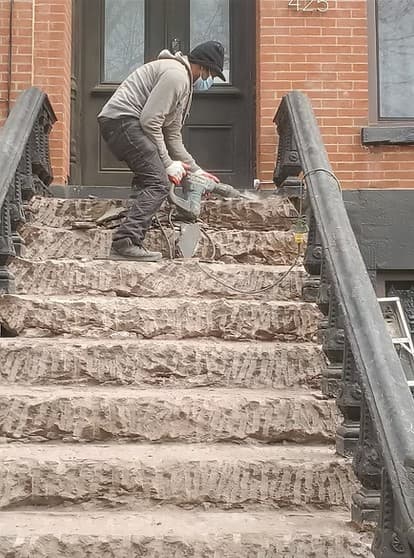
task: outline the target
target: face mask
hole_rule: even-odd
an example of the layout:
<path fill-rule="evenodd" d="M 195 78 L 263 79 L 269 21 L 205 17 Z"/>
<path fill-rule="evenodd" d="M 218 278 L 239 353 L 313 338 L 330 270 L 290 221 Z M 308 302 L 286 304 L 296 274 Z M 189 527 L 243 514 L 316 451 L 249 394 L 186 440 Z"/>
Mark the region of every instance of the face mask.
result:
<path fill-rule="evenodd" d="M 195 91 L 206 91 L 210 89 L 214 83 L 214 79 L 212 76 L 208 76 L 207 79 L 204 79 L 200 76 L 195 82 L 193 87 Z"/>

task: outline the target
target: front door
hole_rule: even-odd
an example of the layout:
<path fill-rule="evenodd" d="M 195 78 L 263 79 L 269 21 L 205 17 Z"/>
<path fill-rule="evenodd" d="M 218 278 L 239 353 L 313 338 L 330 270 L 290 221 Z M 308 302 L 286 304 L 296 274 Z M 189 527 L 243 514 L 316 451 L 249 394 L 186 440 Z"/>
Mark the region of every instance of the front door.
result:
<path fill-rule="evenodd" d="M 252 186 L 254 174 L 254 159 L 255 114 L 254 97 L 255 20 L 255 2 L 251 0 L 78 0 L 80 13 L 79 22 L 81 29 L 74 48 L 80 51 L 80 80 L 81 109 L 79 113 L 78 130 L 73 131 L 72 145 L 77 137 L 78 171 L 76 181 L 87 186 L 125 186 L 130 184 L 131 175 L 127 168 L 113 157 L 100 137 L 96 119 L 97 114 L 121 81 L 138 66 L 155 58 L 163 48 L 186 53 L 197 44 L 207 40 L 220 40 L 226 47 L 225 73 L 228 83 L 218 81 L 208 93 L 195 93 L 191 113 L 184 130 L 184 143 L 200 166 L 216 174 L 224 181 L 242 189 Z"/>

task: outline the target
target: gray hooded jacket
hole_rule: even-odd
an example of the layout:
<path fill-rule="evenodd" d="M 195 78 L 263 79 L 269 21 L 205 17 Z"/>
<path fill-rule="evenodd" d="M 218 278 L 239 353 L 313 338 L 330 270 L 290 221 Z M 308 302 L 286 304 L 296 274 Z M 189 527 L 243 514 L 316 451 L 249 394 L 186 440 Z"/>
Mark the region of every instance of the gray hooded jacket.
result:
<path fill-rule="evenodd" d="M 169 50 L 163 50 L 157 60 L 143 65 L 128 76 L 105 105 L 98 116 L 115 119 L 123 117 L 136 117 L 140 122 L 141 128 L 156 146 L 166 169 L 175 159 L 191 165 L 189 169 L 193 172 L 200 168 L 185 148 L 182 140 L 181 129 L 190 110 L 193 90 L 191 67 L 187 58 L 180 53 L 173 55 Z"/>

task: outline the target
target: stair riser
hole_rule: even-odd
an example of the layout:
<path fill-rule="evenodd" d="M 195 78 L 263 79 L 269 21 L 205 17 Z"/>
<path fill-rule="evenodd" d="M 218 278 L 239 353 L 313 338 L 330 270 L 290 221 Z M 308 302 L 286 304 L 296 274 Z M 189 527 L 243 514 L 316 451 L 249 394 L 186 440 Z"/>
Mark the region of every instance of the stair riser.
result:
<path fill-rule="evenodd" d="M 138 386 L 169 386 L 177 388 L 186 388 L 203 386 L 259 388 L 268 387 L 298 387 L 303 385 L 318 389 L 325 360 L 319 348 L 300 345 L 266 348 L 255 345 L 234 346 L 202 343 L 195 345 L 174 343 L 144 342 L 132 344 L 109 343 L 93 344 L 83 347 L 35 341 L 32 346 L 7 339 L 0 343 L 0 361 L 5 364 L 0 368 L 0 378 L 3 383 L 48 384 L 130 384 Z"/>
<path fill-rule="evenodd" d="M 349 466 L 339 463 L 313 463 L 293 464 L 278 462 L 220 461 L 200 462 L 195 459 L 187 462 L 167 461 L 149 463 L 144 461 L 126 462 L 119 460 L 95 462 L 80 460 L 75 461 L 41 462 L 33 460 L 7 460 L 0 463 L 0 507 L 41 506 L 77 504 L 100 507 L 126 507 L 130 509 L 140 509 L 162 504 L 182 506 L 202 506 L 206 504 L 222 509 L 243 508 L 299 508 L 305 506 L 324 508 L 333 507 L 347 509 L 350 504 L 352 492 L 356 490 L 356 484 Z"/>
<path fill-rule="evenodd" d="M 14 296 L 6 296 L 0 299 L 0 321 L 9 331 L 22 335 L 32 335 L 34 329 L 37 336 L 42 335 L 67 333 L 78 336 L 106 337 L 127 334 L 141 338 L 167 337 L 180 339 L 202 337 L 213 337 L 227 339 L 289 340 L 304 339 L 313 340 L 317 332 L 320 314 L 314 305 L 307 303 L 287 303 L 281 304 L 268 302 L 209 300 L 174 300 L 158 301 L 139 299 L 106 297 L 102 299 L 93 298 L 67 299 L 62 298 L 50 299 L 24 299 Z"/>
<path fill-rule="evenodd" d="M 231 200 L 216 201 L 210 200 L 203 203 L 202 220 L 212 226 L 216 226 L 231 229 L 273 230 L 286 230 L 290 229 L 295 218 L 295 211 L 290 203 L 276 198 L 269 198 L 263 201 Z M 32 219 L 38 224 L 53 227 L 70 227 L 73 222 L 95 220 L 112 208 L 125 207 L 131 202 L 116 200 L 70 200 L 37 198 L 32 201 L 30 213 Z"/>
<path fill-rule="evenodd" d="M 176 441 L 193 442 L 244 441 L 258 441 L 269 443 L 285 440 L 296 442 L 319 442 L 333 441 L 337 422 L 337 409 L 334 401 L 297 398 L 255 398 L 252 391 L 247 399 L 238 395 L 222 397 L 208 393 L 202 398 L 193 394 L 171 392 L 171 399 L 167 399 L 165 394 L 134 396 L 132 391 L 130 397 L 93 394 L 65 396 L 49 394 L 26 396 L 10 393 L 0 393 L 0 436 L 7 441 L 44 441 L 53 440 L 76 441 L 103 441 L 116 439 L 128 441 L 169 442 Z"/>
<path fill-rule="evenodd" d="M 84 293 L 115 294 L 123 296 L 156 297 L 218 297 L 243 298 L 267 300 L 281 300 L 300 299 L 305 276 L 304 270 L 294 270 L 284 280 L 286 270 L 274 271 L 261 268 L 257 270 L 248 266 L 218 265 L 212 266 L 189 262 L 184 264 L 167 261 L 161 264 L 141 264 L 100 261 L 86 263 L 77 261 L 50 261 L 36 262 L 25 260 L 15 260 L 10 267 L 16 279 L 17 292 L 21 294 L 27 293 L 45 295 Z M 280 285 L 261 293 L 249 294 L 282 280 Z"/>
<path fill-rule="evenodd" d="M 112 231 L 103 229 L 93 229 L 85 231 L 45 228 L 28 225 L 22 230 L 22 236 L 26 244 L 23 254 L 25 258 L 35 260 L 60 258 L 77 259 L 81 258 L 98 259 L 108 258 L 110 251 Z M 211 232 L 210 236 L 215 245 L 215 252 L 214 259 L 228 263 L 262 263 L 276 265 L 284 265 L 291 264 L 295 259 L 297 252 L 297 246 L 292 233 L 276 231 L 265 232 L 251 231 L 224 231 Z M 145 245 L 149 248 L 161 251 L 166 259 L 169 255 L 169 250 L 165 240 L 160 231 L 151 230 L 147 235 Z M 213 247 L 210 241 L 203 236 L 195 256 L 202 258 L 213 258 Z"/>
<path fill-rule="evenodd" d="M 146 558 L 278 558 L 366 558 L 371 556 L 368 542 L 362 543 L 356 535 L 350 536 L 337 532 L 330 535 L 306 534 L 270 536 L 265 538 L 247 533 L 230 533 L 224 536 L 214 535 L 204 535 L 202 540 L 191 540 L 191 533 L 186 537 L 178 536 L 171 532 L 169 536 L 129 535 L 112 536 L 103 534 L 99 537 L 83 535 L 52 535 L 40 536 L 34 533 L 24 537 L 14 538 L 0 535 L 0 555 L 9 558 L 21 558 L 26 555 L 41 558 L 78 558 L 85 557 L 126 558 L 142 556 Z"/>

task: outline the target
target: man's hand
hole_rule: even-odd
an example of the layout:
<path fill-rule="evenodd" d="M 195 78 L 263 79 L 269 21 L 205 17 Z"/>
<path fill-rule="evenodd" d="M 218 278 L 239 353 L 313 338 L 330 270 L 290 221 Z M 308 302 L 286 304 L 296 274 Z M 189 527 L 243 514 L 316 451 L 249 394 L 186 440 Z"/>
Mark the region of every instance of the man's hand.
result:
<path fill-rule="evenodd" d="M 179 185 L 184 177 L 187 175 L 188 165 L 180 161 L 174 161 L 170 166 L 166 168 L 166 171 L 170 181 L 176 185 Z"/>
<path fill-rule="evenodd" d="M 208 179 L 213 181 L 218 184 L 219 182 L 220 184 L 220 179 L 214 175 L 202 169 L 198 169 L 194 174 L 200 176 L 202 176 Z"/>

